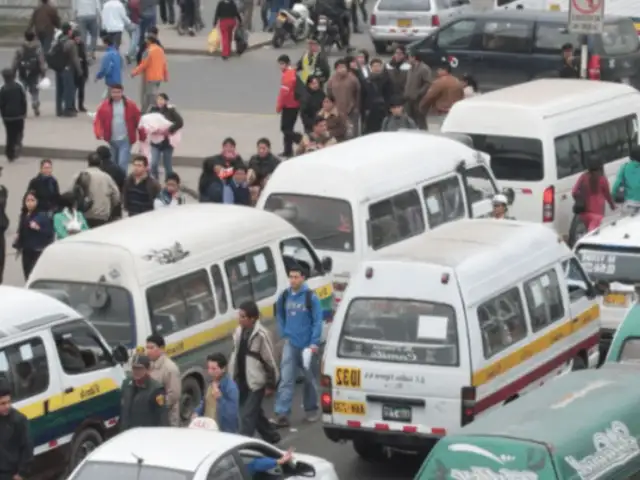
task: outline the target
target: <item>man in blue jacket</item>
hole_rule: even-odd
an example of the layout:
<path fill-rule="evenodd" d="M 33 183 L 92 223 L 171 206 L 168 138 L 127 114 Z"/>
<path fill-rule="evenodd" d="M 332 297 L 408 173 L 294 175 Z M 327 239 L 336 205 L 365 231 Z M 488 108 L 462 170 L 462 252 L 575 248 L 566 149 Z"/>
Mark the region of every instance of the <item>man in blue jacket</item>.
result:
<path fill-rule="evenodd" d="M 207 412 L 215 412 L 216 420 L 220 431 L 228 433 L 237 433 L 239 429 L 238 419 L 239 411 L 239 395 L 237 386 L 234 381 L 227 373 L 228 359 L 221 353 L 217 353 L 207 356 L 207 370 L 212 380 L 212 384 L 207 390 L 203 399 L 194 412 L 196 416 L 207 416 Z"/>
<path fill-rule="evenodd" d="M 281 294 L 276 303 L 276 316 L 280 337 L 285 340 L 281 362 L 281 378 L 277 393 L 275 407 L 275 425 L 280 428 L 289 427 L 289 419 L 297 374 L 301 368 L 304 373 L 304 382 L 303 405 L 307 421 L 312 422 L 318 420 L 318 397 L 317 380 L 313 360 L 308 370 L 303 367 L 303 351 L 308 348 L 316 356 L 322 333 L 322 311 L 319 298 L 305 283 L 307 270 L 299 264 L 294 264 L 289 267 L 290 287 Z"/>
<path fill-rule="evenodd" d="M 112 86 L 117 85 L 122 85 L 122 59 L 112 40 L 108 35 L 104 35 L 102 40 L 106 48 L 105 54 L 102 58 L 100 69 L 96 74 L 95 80 L 96 82 L 104 78 L 107 89 Z"/>

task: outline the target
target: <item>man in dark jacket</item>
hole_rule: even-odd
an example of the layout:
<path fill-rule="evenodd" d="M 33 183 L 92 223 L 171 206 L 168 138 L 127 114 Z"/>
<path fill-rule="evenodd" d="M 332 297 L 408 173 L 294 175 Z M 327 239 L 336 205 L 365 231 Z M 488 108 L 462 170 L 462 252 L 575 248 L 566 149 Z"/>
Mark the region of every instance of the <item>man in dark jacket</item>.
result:
<path fill-rule="evenodd" d="M 392 58 L 387 66 L 387 71 L 392 84 L 392 95 L 404 95 L 408 74 L 410 69 L 410 65 L 406 58 L 406 50 L 404 46 L 397 46 Z"/>
<path fill-rule="evenodd" d="M 46 64 L 42 47 L 32 31 L 27 31 L 24 35 L 25 39 L 24 43 L 16 50 L 12 66 L 12 70 L 29 93 L 31 97 L 32 107 L 36 116 L 40 116 L 39 85 L 40 80 L 45 76 L 46 70 Z"/>
<path fill-rule="evenodd" d="M 26 31 L 34 31 L 45 53 L 49 51 L 54 37 L 55 29 L 60 28 L 61 24 L 60 18 L 56 7 L 50 4 L 48 0 L 41 0 L 40 5 L 34 9 L 33 13 Z"/>
<path fill-rule="evenodd" d="M 247 183 L 247 171 L 246 167 L 242 166 L 235 169 L 233 177 L 227 180 L 225 187 L 225 191 L 223 195 L 224 203 L 239 205 L 251 206 L 251 196 L 248 184 Z"/>
<path fill-rule="evenodd" d="M 25 118 L 27 115 L 27 100 L 26 93 L 22 85 L 15 81 L 15 77 L 11 68 L 1 70 L 4 84 L 0 89 L 0 113 L 5 127 L 6 137 L 5 154 L 9 162 L 13 161 L 19 156 L 19 152 L 22 142 L 24 130 Z"/>
<path fill-rule="evenodd" d="M 266 178 L 270 176 L 273 173 L 280 163 L 279 159 L 271 153 L 271 142 L 266 138 L 260 138 L 257 143 L 257 154 L 251 157 L 248 164 L 248 181 L 250 185 L 262 185 Z"/>
<path fill-rule="evenodd" d="M 58 208 L 60 200 L 60 194 L 58 181 L 53 175 L 53 167 L 51 159 L 43 159 L 40 163 L 40 171 L 30 182 L 26 191 L 34 191 L 38 203 L 37 207 L 39 211 L 47 213 L 55 213 Z"/>
<path fill-rule="evenodd" d="M 10 386 L 3 380 L 0 384 L 0 480 L 22 480 L 27 478 L 34 448 L 29 431 L 28 421 L 24 414 L 12 407 Z"/>
<path fill-rule="evenodd" d="M 120 417 L 120 427 L 122 431 L 138 427 L 154 427 L 169 426 L 168 411 L 166 403 L 166 392 L 164 386 L 150 377 L 150 359 L 145 355 L 135 355 L 132 361 L 131 377 L 124 380 L 121 389 L 122 407 Z"/>
<path fill-rule="evenodd" d="M 88 60 L 86 45 L 79 30 L 74 30 L 73 34 L 73 39 L 77 46 L 78 56 L 80 61 L 81 69 L 80 73 L 76 72 L 75 83 L 77 90 L 77 108 L 74 110 L 81 112 L 86 112 L 85 104 L 85 86 L 89 76 L 89 58 Z"/>
<path fill-rule="evenodd" d="M 128 176 L 125 182 L 123 190 L 123 208 L 128 212 L 129 216 L 133 216 L 150 211 L 154 209 L 154 201 L 162 189 L 159 183 L 148 174 L 149 165 L 148 160 L 145 156 L 139 155 L 134 157 L 132 164 L 133 168 L 132 174 Z"/>
<path fill-rule="evenodd" d="M 0 185 L 0 284 L 2 284 L 5 265 L 6 249 L 6 240 L 5 236 L 10 223 L 6 211 L 8 199 L 8 190 L 4 185 Z M 0 177 L 2 173 L 2 166 L 0 166 Z"/>
<path fill-rule="evenodd" d="M 575 56 L 574 58 L 574 51 L 572 43 L 567 43 L 562 46 L 562 65 L 559 71 L 559 78 L 571 78 L 575 79 L 580 78 L 579 70 L 577 66 L 577 61 Z"/>
<path fill-rule="evenodd" d="M 56 71 L 55 79 L 56 101 L 56 115 L 60 117 L 74 117 L 78 114 L 75 110 L 76 79 L 82 76 L 82 66 L 77 45 L 73 38 L 73 31 L 70 24 L 66 23 L 62 25 L 60 37 L 56 38 L 51 50 L 53 56 L 58 42 L 62 42 L 62 47 L 61 64 L 54 66 L 50 64 L 48 65 Z M 49 64 L 51 61 L 51 57 L 49 57 Z"/>
<path fill-rule="evenodd" d="M 365 134 L 379 132 L 383 121 L 387 114 L 392 94 L 392 85 L 388 73 L 384 68 L 382 60 L 378 58 L 374 58 L 370 63 L 371 73 L 368 79 L 369 88 L 368 99 L 369 99 L 368 106 L 369 110 L 365 120 L 364 131 Z"/>

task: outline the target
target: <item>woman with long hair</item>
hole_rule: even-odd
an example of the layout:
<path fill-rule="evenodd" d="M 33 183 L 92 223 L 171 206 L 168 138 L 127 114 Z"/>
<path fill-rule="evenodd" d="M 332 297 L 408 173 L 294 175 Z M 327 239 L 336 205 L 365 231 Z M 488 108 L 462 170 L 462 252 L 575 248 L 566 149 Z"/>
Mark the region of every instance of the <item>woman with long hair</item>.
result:
<path fill-rule="evenodd" d="M 589 232 L 595 229 L 601 224 L 604 217 L 607 202 L 613 211 L 615 208 L 615 204 L 611 195 L 609 183 L 601 165 L 594 165 L 589 166 L 588 170 L 579 177 L 572 191 L 572 194 L 575 201 L 574 209 L 574 213 L 578 214 Z"/>
<path fill-rule="evenodd" d="M 42 252 L 53 240 L 53 230 L 51 220 L 46 213 L 38 210 L 38 200 L 34 191 L 27 191 L 23 199 L 23 204 L 20 216 L 17 235 L 13 244 L 14 247 L 22 257 L 22 265 L 25 281 L 27 280 L 37 261 Z"/>
<path fill-rule="evenodd" d="M 57 239 L 63 239 L 70 235 L 76 234 L 89 228 L 83 213 L 78 210 L 78 204 L 77 199 L 73 192 L 66 192 L 60 196 L 60 211 L 55 214 L 53 218 L 53 228 Z"/>

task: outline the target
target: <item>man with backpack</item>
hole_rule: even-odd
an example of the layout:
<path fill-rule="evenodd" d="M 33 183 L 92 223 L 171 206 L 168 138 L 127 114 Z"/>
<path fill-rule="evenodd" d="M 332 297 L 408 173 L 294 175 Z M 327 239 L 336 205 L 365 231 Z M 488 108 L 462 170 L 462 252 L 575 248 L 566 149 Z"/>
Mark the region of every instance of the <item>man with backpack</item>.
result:
<path fill-rule="evenodd" d="M 318 353 L 323 327 L 323 314 L 319 298 L 308 286 L 305 281 L 309 270 L 298 262 L 291 262 L 287 265 L 290 287 L 281 294 L 276 303 L 275 309 L 279 335 L 285 341 L 280 365 L 281 377 L 276 397 L 274 425 L 279 428 L 285 428 L 290 425 L 289 420 L 297 374 L 301 368 L 304 373 L 304 385 L 303 404 L 306 420 L 311 423 L 318 419 L 318 392 L 314 358 Z"/>
<path fill-rule="evenodd" d="M 88 224 L 91 229 L 105 224 L 110 220 L 113 210 L 117 208 L 120 204 L 120 193 L 116 184 L 112 178 L 108 174 L 101 170 L 102 164 L 102 158 L 96 153 L 91 153 L 88 157 L 88 168 L 80 172 L 73 182 L 73 190 L 78 201 L 79 209 L 83 212 Z"/>
<path fill-rule="evenodd" d="M 46 60 L 49 67 L 55 71 L 56 109 L 56 115 L 60 117 L 74 117 L 78 114 L 75 110 L 76 79 L 82 76 L 83 72 L 78 50 L 78 46 L 73 37 L 73 29 L 69 23 L 64 23 L 59 34 L 54 40 L 52 47 L 46 55 Z"/>
<path fill-rule="evenodd" d="M 39 90 L 38 86 L 40 81 L 45 75 L 46 71 L 46 67 L 43 49 L 40 43 L 36 38 L 35 33 L 30 30 L 24 33 L 25 42 L 16 50 L 12 66 L 13 71 L 28 92 L 31 97 L 32 108 L 36 116 L 40 116 L 40 111 Z"/>
<path fill-rule="evenodd" d="M 301 92 L 305 90 L 304 85 L 299 78 L 295 69 L 291 67 L 290 56 L 281 54 L 278 58 L 278 63 L 282 73 L 280 90 L 277 99 L 276 112 L 281 115 L 281 131 L 283 134 L 284 151 L 278 156 L 288 158 L 292 157 L 294 153 L 293 148 L 294 143 L 300 143 L 302 135 L 294 130 L 300 108 Z"/>

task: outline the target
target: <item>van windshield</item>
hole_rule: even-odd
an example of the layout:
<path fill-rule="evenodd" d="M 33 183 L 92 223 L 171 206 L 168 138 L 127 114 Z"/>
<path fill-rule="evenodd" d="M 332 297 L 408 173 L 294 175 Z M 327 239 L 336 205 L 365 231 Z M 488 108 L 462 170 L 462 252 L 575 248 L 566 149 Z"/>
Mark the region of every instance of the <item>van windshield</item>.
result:
<path fill-rule="evenodd" d="M 381 0 L 378 4 L 376 8 L 381 11 L 408 12 L 428 12 L 431 8 L 429 0 Z"/>
<path fill-rule="evenodd" d="M 601 36 L 605 54 L 610 55 L 621 55 L 633 53 L 637 51 L 639 46 L 638 34 L 633 23 L 630 19 L 621 19 L 614 23 L 604 23 L 603 32 Z"/>
<path fill-rule="evenodd" d="M 632 284 L 640 283 L 640 249 L 634 249 L 632 250 L 598 246 L 585 244 L 577 247 L 577 255 L 584 270 L 593 281 L 605 281 L 610 282 L 614 281 L 619 283 Z"/>
<path fill-rule="evenodd" d="M 124 288 L 110 285 L 57 281 L 39 280 L 30 285 L 30 288 L 41 290 L 45 293 L 49 289 L 58 297 L 61 293 L 67 296 L 67 303 L 76 310 L 97 329 L 111 347 L 121 344 L 132 349 L 135 345 L 133 313 L 133 304 L 131 294 Z"/>
<path fill-rule="evenodd" d="M 490 155 L 491 169 L 498 180 L 519 181 L 541 181 L 544 177 L 542 142 L 538 139 L 506 136 L 484 135 L 464 133 L 470 136 L 473 140 L 474 148 Z"/>
<path fill-rule="evenodd" d="M 288 221 L 308 238 L 316 249 L 341 252 L 354 252 L 354 239 L 352 210 L 350 205 L 347 201 L 335 198 L 294 194 L 271 194 L 265 204 L 264 209 L 277 214 Z"/>
<path fill-rule="evenodd" d="M 451 306 L 438 303 L 401 299 L 382 298 L 358 298 L 351 301 L 346 314 L 339 340 L 338 356 L 342 358 L 366 359 L 372 361 L 447 366 L 457 366 L 459 362 L 457 329 L 455 311 Z"/>

